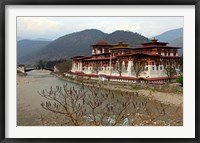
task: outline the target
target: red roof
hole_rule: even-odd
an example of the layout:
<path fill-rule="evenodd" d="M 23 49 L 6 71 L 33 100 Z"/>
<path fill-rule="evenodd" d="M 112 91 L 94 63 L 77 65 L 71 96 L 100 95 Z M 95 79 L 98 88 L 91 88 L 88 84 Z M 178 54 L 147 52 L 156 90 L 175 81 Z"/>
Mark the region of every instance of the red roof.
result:
<path fill-rule="evenodd" d="M 162 77 L 148 78 L 138 78 L 134 77 L 120 76 L 113 76 L 107 75 L 106 78 L 114 79 L 118 79 L 131 80 L 144 80 L 149 81 L 164 80 L 169 79 L 169 77 Z M 99 77 L 99 75 L 97 74 L 85 74 L 82 72 L 65 72 L 72 75 L 84 76 L 93 77 Z M 175 79 L 176 77 L 177 76 L 173 76 L 172 78 L 171 76 L 171 79 Z"/>
<path fill-rule="evenodd" d="M 148 43 L 144 43 L 140 44 L 145 46 L 148 45 L 163 45 L 164 46 L 168 44 L 169 43 L 163 42 L 146 42 Z"/>
<path fill-rule="evenodd" d="M 94 54 L 92 56 L 104 55 L 107 55 L 111 53 L 109 52 L 104 52 L 106 53 Z"/>
<path fill-rule="evenodd" d="M 129 77 L 125 76 L 127 77 L 123 76 L 105 76 L 108 78 L 116 79 L 120 79 L 133 80 L 138 80 L 140 78 L 133 77 Z"/>
<path fill-rule="evenodd" d="M 82 74 L 84 73 L 80 71 L 70 72 L 72 71 L 68 72 L 65 72 L 65 74 L 69 74 L 76 75 Z"/>
<path fill-rule="evenodd" d="M 99 40 L 97 44 L 98 45 L 108 45 L 108 42 L 104 40 Z"/>
<path fill-rule="evenodd" d="M 109 45 L 107 41 L 103 40 L 101 40 L 96 43 L 98 44 L 91 45 L 92 47 L 99 46 L 103 46 L 112 47 L 112 45 Z"/>
<path fill-rule="evenodd" d="M 137 53 L 124 54 L 116 55 L 117 57 L 120 56 L 130 56 L 137 55 L 141 55 L 154 56 L 160 56 L 158 57 L 162 56 L 158 54 L 149 54 L 140 52 L 139 54 L 139 52 Z"/>
<path fill-rule="evenodd" d="M 180 58 L 180 56 L 163 56 L 159 54 L 143 53 L 142 52 L 138 53 L 124 54 L 116 55 L 117 57 L 130 56 L 139 55 L 143 55 L 155 57 L 155 56 L 163 58 Z"/>
<path fill-rule="evenodd" d="M 118 50 L 119 48 L 119 50 L 123 49 L 128 50 L 132 50 L 132 48 L 128 47 L 115 47 L 117 48 L 112 48 L 109 50 Z"/>
<path fill-rule="evenodd" d="M 73 57 L 70 59 L 80 60 L 84 59 L 91 58 L 91 56 L 76 56 L 78 57 Z"/>
<path fill-rule="evenodd" d="M 150 41 L 152 42 L 142 43 L 142 45 L 165 45 L 169 43 L 164 42 L 158 42 L 158 40 L 154 38 Z"/>
<path fill-rule="evenodd" d="M 85 56 L 73 56 L 75 57 L 71 57 L 71 59 L 75 59 L 80 58 Z"/>
<path fill-rule="evenodd" d="M 149 78 L 140 78 L 132 77 L 118 76 L 106 76 L 107 78 L 118 79 L 132 80 L 143 80 L 152 81 L 157 80 L 161 80 L 170 79 L 167 77 L 163 77 Z M 171 79 L 175 79 L 176 77 L 177 76 L 173 76 L 172 78 L 171 76 Z"/>
<path fill-rule="evenodd" d="M 167 46 L 153 45 L 144 46 L 142 45 L 143 46 L 133 47 L 132 46 L 132 50 L 144 49 L 155 48 L 161 48 L 174 49 L 180 49 L 180 47 Z"/>
<path fill-rule="evenodd" d="M 79 74 L 79 76 L 84 76 L 95 77 L 99 77 L 99 75 L 95 74 Z"/>
<path fill-rule="evenodd" d="M 154 78 L 147 78 L 143 80 L 147 80 L 150 81 L 157 80 L 162 80 L 169 79 L 169 77 L 156 77 Z M 172 78 L 171 76 L 171 79 L 175 79 L 176 77 L 177 76 L 173 76 Z"/>
<path fill-rule="evenodd" d="M 106 58 L 93 58 L 83 60 L 85 61 L 97 61 L 106 60 L 110 60 L 110 59 L 110 57 Z M 115 59 L 115 57 L 112 57 L 111 59 Z"/>

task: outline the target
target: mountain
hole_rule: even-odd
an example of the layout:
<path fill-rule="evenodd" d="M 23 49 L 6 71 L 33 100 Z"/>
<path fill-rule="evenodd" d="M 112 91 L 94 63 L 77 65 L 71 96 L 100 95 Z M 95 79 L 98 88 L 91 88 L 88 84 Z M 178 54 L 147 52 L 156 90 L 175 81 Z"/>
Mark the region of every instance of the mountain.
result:
<path fill-rule="evenodd" d="M 183 37 L 178 37 L 180 38 L 177 38 L 169 43 L 168 45 L 171 46 L 180 47 L 181 49 L 179 51 L 179 55 L 180 57 L 183 53 Z"/>
<path fill-rule="evenodd" d="M 116 31 L 112 33 L 107 35 L 104 39 L 110 43 L 112 44 L 116 44 L 117 42 L 121 41 L 125 43 L 128 43 L 130 47 L 134 46 L 139 45 L 142 43 L 150 41 L 149 40 L 149 39 L 137 33 L 129 32 L 131 31 L 125 31 L 119 30 L 117 31 Z"/>
<path fill-rule="evenodd" d="M 92 29 L 88 30 L 85 30 L 83 31 L 70 34 L 64 36 L 59 38 L 52 42 L 43 49 L 40 51 L 32 55 L 32 56 L 30 59 L 30 61 L 38 61 L 42 59 L 43 60 L 58 60 L 62 58 L 66 58 L 68 59 L 73 56 L 78 55 L 85 55 L 90 54 L 91 50 L 90 45 L 97 42 L 100 38 L 101 40 L 106 34 L 98 30 Z"/>
<path fill-rule="evenodd" d="M 178 37 L 180 38 L 177 38 L 169 43 L 170 46 L 183 47 L 183 37 Z"/>
<path fill-rule="evenodd" d="M 180 57 L 183 53 L 183 28 L 179 28 L 177 29 L 169 30 L 157 36 L 155 36 L 155 38 L 162 42 L 166 42 L 170 43 L 167 45 L 171 46 L 180 47 L 180 48 L 178 53 Z"/>
<path fill-rule="evenodd" d="M 24 62 L 29 56 L 30 55 L 33 53 L 34 53 L 42 49 L 42 48 L 50 43 L 49 41 L 42 41 L 26 40 L 21 40 L 17 42 L 17 62 L 20 63 L 24 63 Z"/>
<path fill-rule="evenodd" d="M 37 41 L 53 41 L 51 39 L 41 38 L 38 38 L 33 40 Z"/>
<path fill-rule="evenodd" d="M 182 37 L 183 37 L 183 28 L 177 28 L 179 29 L 175 29 L 167 31 L 159 35 L 158 35 L 154 37 L 160 41 L 167 42 L 171 42 L 176 39 Z"/>
<path fill-rule="evenodd" d="M 23 40 L 25 38 L 18 36 L 17 37 L 17 41 Z"/>
<path fill-rule="evenodd" d="M 129 46 L 134 46 L 150 40 L 145 37 L 136 33 L 131 32 L 127 31 L 116 31 L 110 34 L 107 34 L 99 30 L 93 29 L 87 29 L 89 30 L 85 30 L 78 32 L 72 33 L 61 37 L 53 41 L 41 49 L 23 59 L 23 63 L 34 63 L 39 61 L 40 60 L 54 60 L 65 59 L 69 59 L 74 56 L 85 55 L 91 55 L 91 49 L 90 45 L 97 43 L 98 41 L 103 39 L 106 40 L 111 44 L 115 44 L 117 42 L 122 41 L 127 43 L 131 45 Z"/>

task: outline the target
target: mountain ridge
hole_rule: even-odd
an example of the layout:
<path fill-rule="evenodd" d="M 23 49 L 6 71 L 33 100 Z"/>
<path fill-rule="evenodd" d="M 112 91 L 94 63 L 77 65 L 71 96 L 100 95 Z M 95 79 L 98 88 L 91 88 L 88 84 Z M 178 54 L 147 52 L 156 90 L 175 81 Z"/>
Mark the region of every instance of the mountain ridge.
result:
<path fill-rule="evenodd" d="M 95 44 L 100 40 L 104 39 L 104 40 L 108 41 L 109 44 L 114 44 L 117 42 L 122 41 L 127 43 L 131 45 L 129 46 L 134 46 L 139 44 L 145 42 L 149 41 L 149 39 L 137 33 L 127 31 L 119 30 L 113 32 L 109 34 L 108 34 L 96 29 L 87 29 L 85 30 L 68 34 L 62 36 L 51 42 L 45 46 L 40 50 L 33 53 L 31 54 L 33 55 L 24 56 L 22 60 L 23 64 L 30 63 L 34 63 L 40 60 L 58 60 L 63 58 L 68 59 L 69 59 L 74 56 L 83 55 L 91 55 L 91 49 L 90 45 Z"/>
<path fill-rule="evenodd" d="M 52 41 L 44 41 L 24 40 L 25 41 L 30 41 L 29 45 L 25 45 L 25 46 L 30 48 L 23 48 L 19 43 L 23 41 L 23 40 L 17 42 L 17 52 L 18 62 L 22 64 L 30 64 L 36 63 L 40 60 L 45 60 L 49 61 L 63 59 L 69 59 L 74 56 L 87 55 L 91 55 L 91 45 L 95 44 L 100 40 L 105 40 L 110 44 L 115 44 L 120 41 L 124 42 L 129 44 L 129 47 L 132 47 L 140 45 L 142 43 L 151 41 L 148 38 L 140 34 L 134 32 L 121 30 L 117 30 L 111 33 L 106 33 L 101 31 L 97 29 L 86 29 L 84 30 L 64 35 Z M 154 37 L 156 37 L 160 42 L 167 42 L 172 46 L 183 47 L 183 34 L 182 30 L 184 29 L 181 28 L 177 29 L 169 30 L 160 34 L 160 37 L 174 37 L 174 38 L 166 40 L 159 39 L 159 35 Z M 36 42 L 38 45 L 38 41 L 40 43 L 38 47 L 34 46 L 35 44 L 30 42 Z M 181 54 L 182 50 L 181 49 L 179 53 Z M 178 33 L 177 35 L 177 31 L 179 31 Z M 174 35 L 175 32 L 175 37 Z M 21 51 L 24 50 L 26 51 Z"/>
<path fill-rule="evenodd" d="M 156 36 L 153 36 L 160 41 L 168 42 L 169 43 L 174 40 L 180 37 L 183 37 L 183 28 L 176 28 L 178 29 L 174 29 L 166 31 Z"/>
<path fill-rule="evenodd" d="M 20 63 L 23 61 L 24 56 L 29 55 L 37 51 L 40 51 L 42 48 L 50 43 L 49 41 L 38 41 L 26 39 L 24 39 L 17 42 L 17 62 Z"/>

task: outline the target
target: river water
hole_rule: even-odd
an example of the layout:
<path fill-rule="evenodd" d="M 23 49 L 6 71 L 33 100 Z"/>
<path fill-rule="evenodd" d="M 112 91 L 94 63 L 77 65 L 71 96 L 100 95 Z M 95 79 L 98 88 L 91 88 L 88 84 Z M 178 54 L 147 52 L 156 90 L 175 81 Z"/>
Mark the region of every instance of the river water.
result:
<path fill-rule="evenodd" d="M 27 76 L 17 76 L 17 125 L 34 125 L 42 125 L 41 118 L 47 114 L 47 111 L 41 108 L 41 104 L 44 99 L 44 98 L 40 96 L 38 92 L 40 92 L 45 89 L 49 90 L 51 86 L 53 87 L 66 85 L 65 84 L 67 83 L 69 87 L 70 86 L 79 87 L 79 85 L 67 82 L 50 74 L 50 71 L 42 70 L 34 70 L 27 73 Z M 48 114 L 52 114 L 50 113 L 48 113 Z"/>
<path fill-rule="evenodd" d="M 42 90 L 49 90 L 51 86 L 52 87 L 54 88 L 57 86 L 62 86 L 66 84 L 68 85 L 68 87 L 80 88 L 80 85 L 78 85 L 68 82 L 57 77 L 51 74 L 50 75 L 50 71 L 42 70 L 34 70 L 27 73 L 27 76 L 17 76 L 17 125 L 20 126 L 31 126 L 54 125 L 58 125 L 58 122 L 62 122 L 60 119 L 60 115 L 55 114 L 51 112 L 45 110 L 41 107 L 41 103 L 48 101 L 43 97 L 37 92 L 42 92 Z M 146 102 L 146 101 L 150 104 L 149 108 L 154 111 L 156 108 L 160 108 L 160 103 L 155 102 L 143 97 L 137 97 L 137 103 Z M 169 106 L 164 107 L 171 117 L 172 113 L 176 108 Z M 179 120 L 182 120 L 182 110 L 180 113 L 181 116 Z M 164 118 L 166 120 L 170 117 L 168 116 Z"/>

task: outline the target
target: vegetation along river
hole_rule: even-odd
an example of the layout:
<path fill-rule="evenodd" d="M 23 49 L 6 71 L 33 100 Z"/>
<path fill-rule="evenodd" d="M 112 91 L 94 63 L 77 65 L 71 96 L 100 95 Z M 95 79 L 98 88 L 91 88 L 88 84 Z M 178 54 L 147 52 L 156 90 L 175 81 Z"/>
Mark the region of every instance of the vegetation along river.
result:
<path fill-rule="evenodd" d="M 66 84 L 69 88 L 72 87 L 76 90 L 81 88 L 81 85 L 74 84 L 67 81 L 61 79 L 51 74 L 50 71 L 42 70 L 34 70 L 29 72 L 28 72 L 26 76 L 17 76 L 17 126 L 50 126 L 73 125 L 141 125 L 139 126 L 146 125 L 183 125 L 183 116 L 182 107 L 172 106 L 163 105 L 156 101 L 150 100 L 147 98 L 140 96 L 136 94 L 131 94 L 129 101 L 127 100 L 122 99 L 121 95 L 126 97 L 125 93 L 107 92 L 101 91 L 105 96 L 103 94 L 102 98 L 94 99 L 90 97 L 94 103 L 88 101 L 88 105 L 103 108 L 103 111 L 109 112 L 109 115 L 105 112 L 101 114 L 100 109 L 95 109 L 95 116 L 88 115 L 88 117 L 82 115 L 90 112 L 90 110 L 78 112 L 78 108 L 73 110 L 77 111 L 76 117 L 74 114 L 76 120 L 71 120 L 73 123 L 65 121 L 70 118 L 66 118 L 61 114 L 51 112 L 43 109 L 41 105 L 42 102 L 46 103 L 47 99 L 41 96 L 38 92 L 42 93 L 43 89 L 49 91 L 51 87 L 55 90 L 57 85 L 61 87 Z M 78 101 L 76 105 L 81 106 L 85 101 Z M 113 98 L 112 95 L 118 95 L 117 99 Z M 102 100 L 112 100 L 112 102 L 105 102 Z M 84 87 L 84 90 L 88 90 L 89 87 Z M 127 103 L 130 101 L 133 101 L 133 103 Z M 135 111 L 132 114 L 132 108 Z M 79 117 L 84 117 L 80 120 Z M 124 102 L 120 102 L 121 99 Z M 119 114 L 118 111 L 122 111 Z M 107 118 L 103 118 L 104 115 Z M 85 120 L 83 123 L 83 118 Z M 123 122 L 118 122 L 120 120 Z"/>

